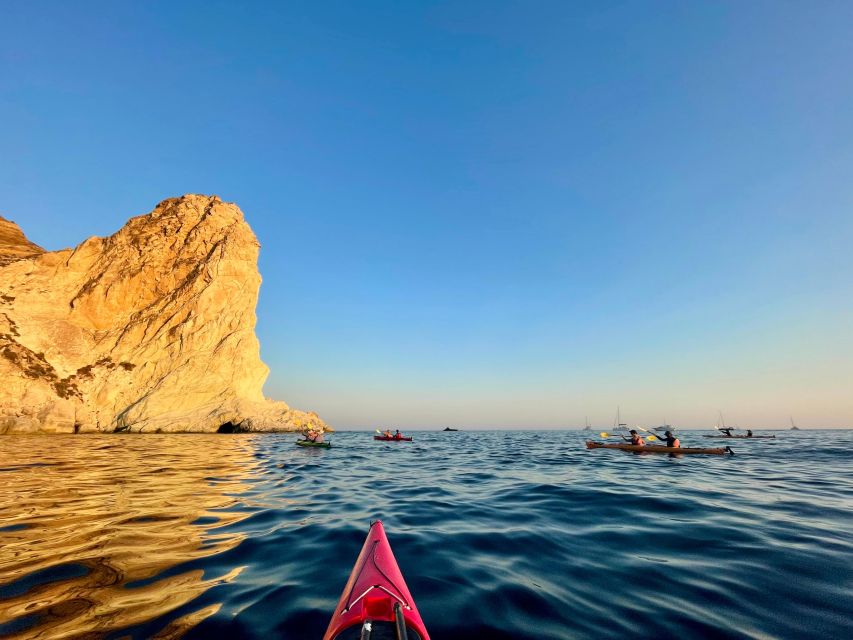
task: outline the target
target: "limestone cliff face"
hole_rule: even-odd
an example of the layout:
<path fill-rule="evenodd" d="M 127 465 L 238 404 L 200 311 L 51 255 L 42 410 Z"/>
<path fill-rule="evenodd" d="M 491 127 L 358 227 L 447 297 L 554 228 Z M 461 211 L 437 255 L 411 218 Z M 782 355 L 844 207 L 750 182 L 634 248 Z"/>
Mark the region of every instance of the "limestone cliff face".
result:
<path fill-rule="evenodd" d="M 73 249 L 47 253 L 27 240 L 16 225 L 0 218 L 0 395 L 0 433 L 28 432 L 157 431 L 169 432 L 229 430 L 282 431 L 325 426 L 316 414 L 292 410 L 284 403 L 264 399 L 261 389 L 269 370 L 260 360 L 258 341 L 254 333 L 256 304 L 261 280 L 257 267 L 259 244 L 238 207 L 211 196 L 189 195 L 161 202 L 152 213 L 131 219 L 119 232 L 107 238 L 92 237 Z"/>
<path fill-rule="evenodd" d="M 0 266 L 4 266 L 16 260 L 22 258 L 35 256 L 44 252 L 42 248 L 29 241 L 25 236 L 21 229 L 15 223 L 0 216 Z"/>

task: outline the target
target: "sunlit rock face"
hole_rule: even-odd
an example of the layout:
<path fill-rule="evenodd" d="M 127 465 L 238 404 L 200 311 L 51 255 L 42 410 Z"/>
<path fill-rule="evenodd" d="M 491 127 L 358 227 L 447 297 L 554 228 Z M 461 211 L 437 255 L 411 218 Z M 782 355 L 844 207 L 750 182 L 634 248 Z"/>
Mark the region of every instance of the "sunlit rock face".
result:
<path fill-rule="evenodd" d="M 257 267 L 259 243 L 237 207 L 214 196 L 188 195 L 163 201 L 151 213 L 131 219 L 119 232 L 107 238 L 92 237 L 73 249 L 47 253 L 27 240 L 16 225 L 0 218 L 0 396 L 0 433 L 29 432 L 150 431 L 290 431 L 312 426 L 327 428 L 317 415 L 291 409 L 284 403 L 264 399 L 261 389 L 269 370 L 259 358 L 255 311 L 261 279 Z"/>
<path fill-rule="evenodd" d="M 24 234 L 18 225 L 0 216 L 0 266 L 4 266 L 19 259 L 36 256 L 44 252 L 42 248 L 29 241 Z"/>

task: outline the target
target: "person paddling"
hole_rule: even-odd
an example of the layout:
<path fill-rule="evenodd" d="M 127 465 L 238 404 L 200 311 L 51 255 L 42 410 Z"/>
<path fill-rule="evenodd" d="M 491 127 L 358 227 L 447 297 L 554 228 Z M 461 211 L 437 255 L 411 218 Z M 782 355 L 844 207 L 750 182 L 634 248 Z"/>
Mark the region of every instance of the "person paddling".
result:
<path fill-rule="evenodd" d="M 403 436 L 400 431 L 401 430 L 397 429 L 393 437 L 394 439 L 399 440 L 403 438 Z"/>
<path fill-rule="evenodd" d="M 309 429 L 305 432 L 303 434 L 306 440 L 311 442 L 320 443 L 324 442 L 324 438 L 322 430 Z"/>
<path fill-rule="evenodd" d="M 731 432 L 734 428 L 726 427 L 720 427 L 719 430 L 724 433 L 725 437 L 733 437 Z"/>
<path fill-rule="evenodd" d="M 680 448 L 680 441 L 678 437 L 674 435 L 671 431 L 667 430 L 664 435 L 664 438 L 666 442 L 665 446 L 673 448 Z"/>
<path fill-rule="evenodd" d="M 393 437 L 391 432 L 389 429 L 385 429 L 382 434 L 384 438 L 389 438 L 389 439 Z"/>
<path fill-rule="evenodd" d="M 630 438 L 625 437 L 625 436 L 620 434 L 623 440 L 627 441 L 636 446 L 645 446 L 645 442 L 642 437 L 641 438 L 636 430 L 630 430 Z"/>
<path fill-rule="evenodd" d="M 746 436 L 747 438 L 751 438 L 753 437 L 753 433 L 752 430 L 748 429 L 747 432 Z"/>

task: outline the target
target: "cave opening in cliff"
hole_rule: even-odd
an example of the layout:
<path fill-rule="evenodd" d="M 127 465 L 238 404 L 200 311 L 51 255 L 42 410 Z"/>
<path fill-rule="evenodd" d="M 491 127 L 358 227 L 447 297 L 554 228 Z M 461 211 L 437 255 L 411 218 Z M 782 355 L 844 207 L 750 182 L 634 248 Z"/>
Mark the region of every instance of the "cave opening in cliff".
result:
<path fill-rule="evenodd" d="M 229 421 L 219 426 L 216 433 L 239 433 L 243 431 L 239 424 L 235 424 Z"/>

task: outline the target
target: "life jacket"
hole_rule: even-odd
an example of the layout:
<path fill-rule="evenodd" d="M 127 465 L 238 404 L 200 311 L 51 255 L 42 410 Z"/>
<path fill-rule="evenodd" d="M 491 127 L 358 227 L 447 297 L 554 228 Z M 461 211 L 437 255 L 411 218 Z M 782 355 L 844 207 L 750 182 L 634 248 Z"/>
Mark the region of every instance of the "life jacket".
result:
<path fill-rule="evenodd" d="M 645 444 L 643 438 L 638 435 L 634 435 L 633 437 L 632 435 L 632 445 L 639 446 L 644 446 Z"/>
<path fill-rule="evenodd" d="M 674 437 L 673 443 L 671 446 L 675 448 L 680 448 L 680 440 L 676 437 L 675 439 Z"/>

